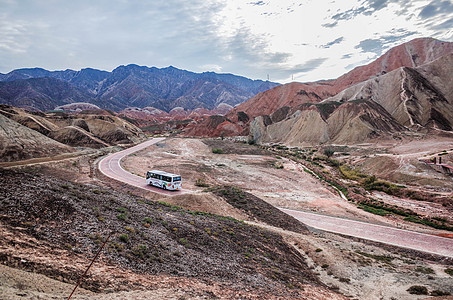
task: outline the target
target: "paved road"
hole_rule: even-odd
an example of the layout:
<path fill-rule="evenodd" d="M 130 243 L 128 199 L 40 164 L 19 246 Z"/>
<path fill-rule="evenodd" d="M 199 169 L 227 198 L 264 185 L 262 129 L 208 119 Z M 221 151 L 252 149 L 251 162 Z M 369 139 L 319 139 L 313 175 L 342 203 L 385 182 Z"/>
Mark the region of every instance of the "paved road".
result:
<path fill-rule="evenodd" d="M 394 228 L 356 221 L 305 212 L 280 208 L 280 210 L 294 217 L 309 226 L 326 231 L 352 236 L 396 246 L 412 249 L 453 258 L 453 239 L 446 238 Z"/>
<path fill-rule="evenodd" d="M 284 212 L 292 216 L 311 227 L 330 232 L 342 234 L 406 248 L 412 249 L 453 258 L 453 239 L 444 238 L 400 229 L 328 216 L 294 210 L 279 208 Z M 147 185 L 144 178 L 130 173 L 126 171 L 119 165 L 122 158 L 130 154 L 143 149 L 164 139 L 165 138 L 154 138 L 138 145 L 110 155 L 101 160 L 98 166 L 100 171 L 105 175 L 118 181 L 137 187 L 154 192 L 166 195 L 176 195 L 190 191 L 189 190 L 175 191 L 166 191 L 159 188 Z"/>
<path fill-rule="evenodd" d="M 130 173 L 123 169 L 120 164 L 122 158 L 128 155 L 141 150 L 163 140 L 165 138 L 154 138 L 145 142 L 132 147 L 110 155 L 104 158 L 99 162 L 98 167 L 101 172 L 108 177 L 124 183 L 160 194 L 173 196 L 178 195 L 182 193 L 188 192 L 188 190 L 183 189 L 180 191 L 169 191 L 159 188 L 152 186 L 147 185 L 145 178 Z M 143 169 L 144 174 L 147 170 Z"/>

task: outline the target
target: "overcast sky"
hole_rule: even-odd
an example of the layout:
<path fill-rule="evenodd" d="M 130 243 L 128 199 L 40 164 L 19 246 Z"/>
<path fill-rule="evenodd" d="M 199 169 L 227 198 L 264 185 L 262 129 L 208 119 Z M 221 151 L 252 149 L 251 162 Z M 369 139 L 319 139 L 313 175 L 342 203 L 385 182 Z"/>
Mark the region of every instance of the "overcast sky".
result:
<path fill-rule="evenodd" d="M 432 37 L 446 41 L 453 41 L 453 2 L 448 0 L 360 0 L 303 0 L 299 1 L 279 0 L 268 1 L 248 0 L 155 0 L 149 1 L 115 0 L 41 0 L 37 1 L 17 0 L 0 0 L 0 73 L 6 73 L 14 69 L 28 67 L 41 67 L 49 70 L 80 69 L 89 67 L 110 71 L 120 65 L 135 64 L 148 66 L 165 67 L 170 65 L 195 72 L 211 71 L 241 75 L 254 79 L 268 79 L 283 83 L 294 80 L 302 82 L 335 78 L 357 66 L 370 62 L 392 47 L 418 37 Z"/>

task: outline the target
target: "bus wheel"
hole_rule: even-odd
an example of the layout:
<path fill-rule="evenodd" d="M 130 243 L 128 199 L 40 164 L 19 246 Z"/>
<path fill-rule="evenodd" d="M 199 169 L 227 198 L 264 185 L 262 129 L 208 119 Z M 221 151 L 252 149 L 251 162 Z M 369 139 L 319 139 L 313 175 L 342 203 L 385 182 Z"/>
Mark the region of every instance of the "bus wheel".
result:
<path fill-rule="evenodd" d="M 163 184 L 163 189 L 166 190 L 168 188 L 164 185 Z"/>

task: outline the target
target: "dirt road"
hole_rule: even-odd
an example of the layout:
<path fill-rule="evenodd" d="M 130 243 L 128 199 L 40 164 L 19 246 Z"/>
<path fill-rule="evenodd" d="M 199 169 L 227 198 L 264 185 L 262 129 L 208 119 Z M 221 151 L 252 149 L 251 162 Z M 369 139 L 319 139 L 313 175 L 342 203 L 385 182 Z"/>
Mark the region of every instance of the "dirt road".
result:
<path fill-rule="evenodd" d="M 362 222 L 354 221 L 342 218 L 328 216 L 288 209 L 280 209 L 284 212 L 296 218 L 309 226 L 322 230 L 370 240 L 401 247 L 449 257 L 453 257 L 453 240 L 445 238 L 389 227 Z M 144 178 L 130 173 L 123 169 L 120 165 L 121 158 L 131 154 L 163 140 L 165 138 L 155 138 L 138 145 L 111 155 L 101 160 L 99 167 L 100 171 L 107 176 L 130 185 L 165 195 L 176 195 L 189 192 L 191 190 L 184 190 L 176 192 L 167 191 L 154 187 L 146 185 Z"/>
<path fill-rule="evenodd" d="M 294 217 L 309 226 L 326 231 L 347 235 L 396 246 L 453 258 L 453 239 L 444 238 L 432 235 L 424 234 L 406 230 L 372 224 L 351 220 L 316 214 L 281 208 L 282 211 Z"/>
<path fill-rule="evenodd" d="M 143 189 L 151 191 L 157 193 L 169 196 L 178 195 L 189 191 L 183 189 L 179 191 L 169 191 L 165 190 L 152 186 L 146 184 L 145 178 L 137 175 L 132 174 L 123 169 L 120 164 L 122 159 L 126 156 L 143 149 L 149 146 L 164 140 L 164 138 L 154 138 L 147 141 L 132 147 L 110 155 L 102 159 L 99 163 L 98 167 L 101 172 L 108 177 L 127 184 Z M 143 170 L 144 173 L 148 170 Z"/>

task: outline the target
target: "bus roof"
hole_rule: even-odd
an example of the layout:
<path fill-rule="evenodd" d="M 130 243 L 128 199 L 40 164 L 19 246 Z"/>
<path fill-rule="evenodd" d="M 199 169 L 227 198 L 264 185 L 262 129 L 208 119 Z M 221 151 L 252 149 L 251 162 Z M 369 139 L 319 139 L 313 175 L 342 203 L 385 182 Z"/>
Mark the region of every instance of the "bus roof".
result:
<path fill-rule="evenodd" d="M 166 172 L 165 171 L 157 170 L 150 170 L 152 171 L 147 171 L 149 172 L 161 175 L 172 177 L 181 177 L 180 175 Z"/>

